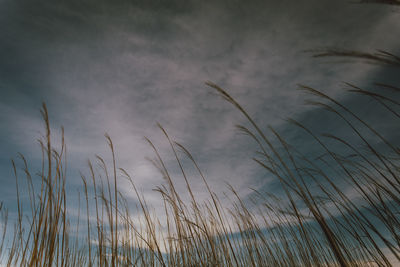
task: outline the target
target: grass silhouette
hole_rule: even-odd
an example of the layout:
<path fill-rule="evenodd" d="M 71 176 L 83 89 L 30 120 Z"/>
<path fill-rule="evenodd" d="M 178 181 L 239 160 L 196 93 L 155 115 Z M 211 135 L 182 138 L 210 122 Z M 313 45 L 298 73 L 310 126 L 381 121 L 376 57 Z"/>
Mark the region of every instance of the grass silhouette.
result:
<path fill-rule="evenodd" d="M 45 103 L 41 110 L 46 133 L 41 141 L 42 161 L 39 186 L 35 186 L 24 155 L 18 155 L 22 171 L 12 162 L 16 184 L 17 220 L 10 223 L 6 207 L 0 202 L 0 261 L 7 266 L 391 266 L 400 263 L 400 149 L 376 127 L 338 100 L 312 87 L 300 85 L 299 89 L 313 97 L 307 103 L 332 114 L 347 127 L 358 140 L 347 140 L 333 132 L 319 135 L 296 119 L 287 120 L 294 129 L 301 130 L 313 140 L 313 146 L 323 151 L 323 155 L 316 158 L 303 153 L 299 147 L 290 144 L 277 130 L 270 127 L 265 131 L 227 91 L 212 82 L 205 83 L 247 118 L 248 126 L 238 124 L 237 129 L 256 143 L 258 148 L 254 161 L 279 184 L 282 195 L 254 190 L 251 199 L 241 199 L 235 188 L 230 187 L 231 207 L 225 207 L 209 185 L 204 175 L 191 153 L 181 144 L 173 141 L 162 126 L 158 125 L 167 140 L 185 184 L 187 192 L 178 192 L 166 164 L 151 140 L 146 139 L 157 157 L 153 162 L 166 181 L 156 189 L 164 206 L 164 214 L 155 214 L 127 171 L 117 166 L 114 146 L 110 136 L 105 135 L 112 159 L 111 167 L 98 155 L 95 163 L 88 162 L 89 176 L 81 175 L 84 198 L 84 208 L 79 204 L 77 221 L 72 222 L 67 199 L 66 148 L 62 129 L 61 149 L 53 148 L 48 113 Z M 396 98 L 400 88 L 386 83 L 377 83 L 378 90 L 370 91 L 347 83 L 348 91 L 356 97 L 372 99 L 371 109 L 380 108 L 393 118 L 393 123 L 397 124 L 400 118 L 399 103 Z M 344 57 L 361 59 L 397 67 L 400 61 L 394 54 L 380 50 L 376 54 L 346 49 L 313 50 L 314 57 Z M 188 160 L 201 178 L 209 199 L 204 201 L 196 198 L 182 160 Z M 119 179 L 128 179 L 137 200 L 137 205 L 133 207 L 119 189 Z M 24 181 L 27 186 L 29 203 L 23 203 L 19 187 Z M 396 5 L 399 1 L 360 1 Z M 331 147 L 332 143 L 345 148 L 341 153 Z M 190 202 L 182 200 L 183 194 L 188 194 Z M 80 224 L 85 226 L 83 233 Z"/>
<path fill-rule="evenodd" d="M 40 190 L 35 190 L 26 159 L 21 155 L 22 168 L 28 187 L 30 203 L 28 208 L 23 205 L 19 191 L 20 175 L 14 162 L 13 166 L 16 180 L 18 217 L 13 229 L 6 230 L 7 212 L 2 204 L 0 208 L 3 224 L 2 240 L 0 248 L 1 257 L 9 266 L 193 266 L 391 266 L 393 259 L 400 260 L 399 209 L 400 203 L 399 148 L 389 142 L 383 135 L 343 104 L 318 90 L 301 85 L 300 89 L 317 97 L 308 104 L 320 107 L 334 114 L 346 123 L 349 129 L 355 133 L 363 144 L 363 149 L 331 133 L 319 136 L 293 118 L 287 121 L 309 134 L 326 153 L 319 159 L 309 158 L 285 141 L 284 137 L 270 127 L 271 139 L 267 135 L 238 102 L 223 89 L 208 81 L 207 86 L 212 88 L 247 118 L 250 128 L 238 124 L 237 129 L 246 134 L 258 144 L 259 152 L 254 159 L 265 171 L 273 175 L 280 184 L 283 195 L 254 191 L 258 204 L 254 210 L 250 203 L 241 199 L 235 189 L 231 187 L 232 207 L 223 207 L 217 195 L 212 191 L 194 158 L 185 147 L 171 139 L 163 127 L 159 126 L 169 144 L 184 180 L 191 202 L 184 202 L 180 196 L 186 192 L 177 192 L 172 178 L 164 161 L 151 141 L 147 139 L 156 156 L 154 163 L 164 177 L 165 183 L 157 188 L 165 209 L 165 222 L 153 213 L 128 173 L 116 165 L 114 148 L 111 138 L 105 135 L 112 157 L 112 166 L 108 166 L 102 158 L 97 155 L 97 161 L 102 176 L 90 161 L 88 165 L 90 177 L 81 176 L 84 190 L 85 210 L 78 219 L 84 221 L 86 228 L 84 239 L 78 227 L 74 231 L 69 220 L 66 189 L 65 145 L 62 133 L 61 149 L 57 151 L 52 145 L 48 113 L 45 103 L 41 110 L 46 130 L 45 140 L 40 142 L 43 157 Z M 209 201 L 196 200 L 182 163 L 182 157 L 187 158 L 198 172 L 209 195 Z M 361 97 L 369 97 L 398 119 L 398 102 L 389 96 L 348 85 L 351 92 Z M 131 216 L 132 209 L 118 188 L 118 179 L 127 178 L 138 200 L 137 210 L 141 213 L 139 222 Z M 348 148 L 352 156 L 339 154 L 330 149 L 325 140 L 335 141 Z M 346 182 L 346 191 L 350 188 L 358 194 L 356 200 L 338 185 L 339 180 Z M 366 137 L 365 130 L 384 146 L 385 150 L 375 148 L 376 143 Z M 330 168 L 321 168 L 317 161 L 322 161 Z M 10 249 L 6 252 L 3 244 L 8 244 Z"/>

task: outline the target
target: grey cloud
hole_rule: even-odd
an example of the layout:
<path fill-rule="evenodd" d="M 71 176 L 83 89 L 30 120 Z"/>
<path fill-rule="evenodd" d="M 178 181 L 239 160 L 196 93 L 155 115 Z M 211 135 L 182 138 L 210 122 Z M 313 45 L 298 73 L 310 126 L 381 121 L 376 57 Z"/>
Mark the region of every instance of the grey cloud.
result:
<path fill-rule="evenodd" d="M 150 171 L 142 157 L 153 154 L 141 137 L 145 135 L 156 141 L 166 159 L 171 160 L 165 141 L 154 125 L 157 121 L 163 124 L 172 136 L 185 144 L 193 151 L 208 174 L 211 182 L 220 185 L 226 180 L 238 185 L 254 186 L 253 177 L 258 175 L 250 161 L 249 152 L 254 146 L 233 131 L 233 124 L 244 122 L 239 113 L 221 100 L 209 94 L 210 90 L 203 85 L 204 81 L 211 80 L 227 89 L 263 124 L 285 127 L 282 118 L 302 112 L 302 96 L 295 92 L 296 83 L 304 83 L 330 90 L 334 95 L 339 94 L 336 84 L 340 80 L 360 81 L 377 69 L 362 64 L 355 72 L 353 66 L 316 63 L 302 50 L 324 46 L 381 46 L 380 39 L 386 39 L 391 34 L 382 30 L 392 15 L 387 9 L 368 6 L 350 5 L 346 2 L 318 1 L 311 0 L 303 3 L 255 1 L 245 4 L 241 1 L 24 1 L 17 2 L 4 1 L 0 4 L 8 14 L 1 19 L 1 32 L 6 37 L 0 43 L 0 65 L 2 106 L 13 106 L 17 115 L 1 116 L 1 123 L 10 129 L 1 136 L 14 132 L 23 139 L 36 134 L 31 132 L 17 132 L 17 123 L 12 122 L 20 116 L 31 121 L 42 100 L 47 102 L 55 125 L 64 124 L 73 157 L 72 168 L 82 168 L 81 162 L 95 153 L 106 154 L 103 133 L 108 131 L 114 139 L 122 167 L 138 172 L 137 182 L 149 189 L 161 180 L 155 179 L 150 183 L 139 175 L 151 177 L 156 175 L 156 171 Z M 392 38 L 385 46 L 391 48 L 399 43 Z M 252 178 L 243 178 L 248 171 Z"/>

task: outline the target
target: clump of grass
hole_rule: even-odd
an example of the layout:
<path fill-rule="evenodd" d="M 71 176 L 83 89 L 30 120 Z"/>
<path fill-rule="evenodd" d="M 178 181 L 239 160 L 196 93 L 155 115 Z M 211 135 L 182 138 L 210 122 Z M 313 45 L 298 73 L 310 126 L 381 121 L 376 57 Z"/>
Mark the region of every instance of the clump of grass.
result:
<path fill-rule="evenodd" d="M 27 218 L 24 214 L 25 207 L 20 195 L 20 175 L 13 161 L 16 180 L 18 217 L 13 230 L 7 239 L 6 223 L 2 223 L 3 232 L 0 250 L 2 260 L 9 266 L 124 266 L 128 265 L 153 266 L 374 266 L 389 266 L 393 263 L 389 256 L 400 262 L 399 210 L 400 198 L 399 149 L 374 128 L 343 104 L 318 90 L 305 86 L 299 88 L 318 98 L 308 102 L 333 113 L 353 131 L 364 145 L 363 150 L 332 133 L 318 136 L 304 125 L 293 119 L 289 120 L 294 126 L 306 132 L 326 153 L 317 159 L 307 157 L 290 144 L 273 128 L 269 128 L 271 139 L 240 104 L 223 89 L 212 83 L 207 83 L 242 113 L 248 120 L 252 128 L 241 125 L 237 126 L 238 130 L 246 134 L 258 144 L 259 152 L 254 160 L 280 183 L 283 194 L 278 196 L 267 192 L 254 191 L 253 196 L 248 200 L 241 199 L 235 189 L 231 187 L 231 207 L 223 207 L 217 195 L 212 191 L 194 158 L 184 146 L 172 140 L 163 127 L 159 126 L 169 144 L 186 186 L 190 201 L 182 201 L 182 195 L 186 192 L 178 192 L 167 166 L 151 141 L 147 139 L 156 156 L 154 163 L 164 177 L 165 183 L 156 188 L 164 205 L 164 222 L 153 213 L 128 173 L 117 167 L 114 148 L 111 138 L 106 135 L 112 158 L 111 169 L 101 157 L 96 156 L 97 166 L 88 161 L 89 176 L 82 175 L 85 212 L 78 215 L 76 230 L 72 230 L 68 212 L 66 188 L 66 149 L 62 133 L 61 148 L 58 152 L 52 146 L 48 114 L 45 104 L 42 109 L 46 132 L 45 141 L 40 142 L 43 157 L 40 190 L 36 191 L 25 157 L 20 155 L 30 200 Z M 398 119 L 398 101 L 380 93 L 371 92 L 349 85 L 349 90 L 361 97 L 369 97 Z M 209 195 L 209 201 L 201 201 L 195 197 L 182 161 L 183 157 L 189 160 L 200 176 Z M 129 202 L 118 189 L 118 181 L 124 178 L 128 179 L 138 202 L 136 209 L 132 209 Z M 326 140 L 332 140 L 346 147 L 352 156 L 344 155 L 334 151 L 326 144 Z M 358 195 L 356 200 L 345 192 L 338 181 L 342 181 Z M 371 134 L 385 146 L 384 150 L 375 148 L 375 143 L 369 141 Z M 2 221 L 7 222 L 6 209 L 1 205 Z M 79 229 L 80 220 L 84 220 L 85 232 Z M 369 139 L 358 126 L 369 131 Z M 132 212 L 140 212 L 141 216 L 132 216 Z M 3 247 L 4 241 L 8 245 L 8 253 Z M 327 166 L 322 169 L 321 162 Z"/>
<path fill-rule="evenodd" d="M 400 67 L 400 57 L 392 53 L 382 50 L 378 50 L 374 53 L 355 50 L 344 49 L 334 48 L 329 48 L 325 49 L 319 49 L 307 51 L 312 53 L 314 58 L 332 57 L 336 57 L 365 60 L 365 61 L 377 64 L 382 64 Z"/>
<path fill-rule="evenodd" d="M 326 258 L 324 251 L 317 254 L 311 252 L 316 249 L 316 240 L 308 237 L 309 230 L 305 223 L 306 217 L 299 212 L 300 208 L 304 206 L 308 212 L 307 221 L 313 221 L 324 238 L 330 254 L 334 255 L 334 262 L 342 266 L 350 266 L 356 262 L 364 264 L 368 262 L 385 265 L 390 264 L 380 244 L 384 243 L 398 261 L 399 260 L 398 225 L 399 167 L 399 150 L 387 140 L 375 129 L 348 108 L 336 100 L 317 90 L 306 86 L 300 86 L 300 89 L 318 97 L 322 101 L 310 101 L 310 104 L 317 105 L 333 113 L 346 122 L 348 126 L 360 139 L 366 147 L 366 152 L 362 152 L 351 144 L 333 134 L 324 134 L 321 138 L 299 122 L 290 118 L 289 122 L 303 130 L 315 140 L 316 145 L 322 147 L 326 154 L 325 162 L 341 176 L 333 176 L 287 143 L 274 129 L 269 128 L 276 140 L 272 142 L 250 116 L 226 91 L 211 82 L 207 84 L 213 88 L 224 98 L 235 106 L 249 120 L 254 132 L 243 126 L 237 126 L 241 131 L 247 134 L 259 144 L 261 158 L 253 159 L 279 180 L 289 202 L 289 206 L 284 212 L 297 218 L 299 230 L 310 251 L 310 258 L 314 260 L 313 264 L 320 264 L 316 259 Z M 384 143 L 390 157 L 379 152 L 374 146 L 347 116 L 351 117 L 370 131 L 379 141 Z M 356 93 L 370 96 L 389 111 L 393 112 L 393 104 L 397 105 L 396 101 L 380 94 L 372 94 L 360 89 L 356 89 L 352 86 L 351 91 Z M 331 150 L 324 141 L 323 137 L 334 140 L 350 149 L 358 157 L 353 160 L 345 155 L 338 154 Z M 342 179 L 352 188 L 356 191 L 365 202 L 366 210 L 362 210 L 337 184 Z M 350 246 L 362 252 L 352 254 Z M 312 192 L 311 186 L 318 188 L 318 194 Z M 331 203 L 328 209 L 326 203 Z M 393 221 L 387 222 L 388 217 Z M 324 198 L 324 202 L 318 201 Z M 390 102 L 392 107 L 387 106 Z"/>
<path fill-rule="evenodd" d="M 398 0 L 361 0 L 358 2 L 363 4 L 365 3 L 369 4 L 368 3 L 380 4 L 393 5 L 395 6 L 400 5 L 400 1 Z"/>
<path fill-rule="evenodd" d="M 300 85 L 299 89 L 313 97 L 307 103 L 332 114 L 348 128 L 358 140 L 346 139 L 333 132 L 320 135 L 296 119 L 288 119 L 293 128 L 304 132 L 313 142 L 313 147 L 324 152 L 316 158 L 287 141 L 283 135 L 271 127 L 265 130 L 252 117 L 228 92 L 209 81 L 207 85 L 235 107 L 247 119 L 248 125 L 238 125 L 237 129 L 255 142 L 259 148 L 253 160 L 280 185 L 281 194 L 255 190 L 248 199 L 241 199 L 235 188 L 230 187 L 231 207 L 221 205 L 220 197 L 213 192 L 194 157 L 183 145 L 172 140 L 164 128 L 158 125 L 169 146 L 186 187 L 186 192 L 178 192 L 168 166 L 163 160 L 152 140 L 146 139 L 155 154 L 154 164 L 164 179 L 164 183 L 156 188 L 164 207 L 164 214 L 155 214 L 129 174 L 117 165 L 115 148 L 110 136 L 105 135 L 111 156 L 111 165 L 98 155 L 95 162 L 87 162 L 88 175 L 81 174 L 84 206 L 82 211 L 79 196 L 77 219 L 69 212 L 66 168 L 67 158 L 63 130 L 61 130 L 61 146 L 57 150 L 51 141 L 50 124 L 46 104 L 41 109 L 46 135 L 39 142 L 42 154 L 42 166 L 38 174 L 39 184 L 32 176 L 25 156 L 19 155 L 19 164 L 12 162 L 16 184 L 16 218 L 11 227 L 7 210 L 0 201 L 0 262 L 7 266 L 391 266 L 400 263 L 400 149 L 372 124 L 343 103 L 314 88 Z M 394 95 L 400 93 L 400 87 L 379 82 L 380 91 L 370 91 L 347 83 L 348 91 L 358 97 L 368 97 L 376 107 L 385 110 L 398 124 L 400 104 Z M 399 57 L 384 51 L 369 53 L 350 50 L 329 49 L 315 51 L 314 57 L 339 57 L 356 58 L 399 67 Z M 183 160 L 188 161 L 202 180 L 208 199 L 200 200 L 193 191 Z M 126 179 L 131 185 L 137 204 L 133 205 L 120 190 L 121 179 Z M 383 3 L 397 5 L 397 1 L 360 1 Z M 184 194 L 189 195 L 189 201 L 182 200 Z M 22 187 L 27 191 L 22 198 Z"/>

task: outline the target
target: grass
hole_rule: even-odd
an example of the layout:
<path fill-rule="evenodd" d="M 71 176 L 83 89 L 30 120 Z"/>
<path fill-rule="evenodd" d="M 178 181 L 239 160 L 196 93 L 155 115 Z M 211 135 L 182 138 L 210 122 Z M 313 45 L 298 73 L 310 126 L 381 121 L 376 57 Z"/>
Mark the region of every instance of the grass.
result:
<path fill-rule="evenodd" d="M 67 163 L 66 148 L 62 129 L 61 149 L 56 149 L 52 143 L 48 113 L 45 103 L 41 110 L 46 132 L 40 143 L 42 154 L 42 166 L 38 173 L 41 181 L 37 184 L 23 155 L 19 155 L 19 163 L 11 162 L 15 175 L 17 215 L 15 221 L 9 221 L 7 208 L 0 201 L 0 262 L 7 266 L 388 266 L 399 265 L 400 259 L 400 149 L 373 125 L 343 103 L 320 91 L 304 85 L 298 88 L 311 96 L 308 104 L 334 115 L 356 138 L 347 140 L 333 132 L 320 135 L 294 118 L 287 121 L 297 131 L 301 131 L 312 140 L 312 146 L 323 153 L 317 157 L 311 156 L 286 140 L 277 130 L 270 127 L 265 131 L 228 92 L 215 84 L 208 82 L 208 86 L 236 108 L 247 120 L 248 126 L 238 124 L 237 129 L 258 145 L 258 151 L 253 159 L 267 175 L 272 176 L 279 185 L 280 193 L 254 191 L 249 198 L 241 199 L 235 188 L 230 187 L 231 207 L 223 206 L 218 195 L 214 193 L 194 158 L 184 146 L 172 140 L 164 128 L 158 125 L 168 142 L 186 187 L 186 192 L 178 192 L 167 166 L 151 141 L 146 138 L 156 157 L 153 163 L 166 181 L 156 189 L 164 206 L 164 214 L 155 214 L 128 173 L 117 166 L 114 146 L 111 138 L 106 135 L 112 161 L 109 166 L 102 157 L 96 156 L 96 162 L 88 162 L 88 175 L 81 175 L 83 200 L 79 199 L 77 219 L 69 210 L 67 189 Z M 371 99 L 371 106 L 384 110 L 396 126 L 400 118 L 398 96 L 400 87 L 377 82 L 374 92 L 347 83 L 348 91 L 356 97 Z M 312 50 L 315 57 L 345 57 L 398 67 L 400 61 L 396 55 L 381 50 L 371 53 L 345 49 Z M 191 187 L 183 161 L 189 161 L 202 180 L 209 200 L 198 200 Z M 120 179 L 127 179 L 138 203 L 133 206 L 119 189 Z M 26 188 L 28 203 L 22 200 L 21 184 Z M 378 1 L 359 1 L 397 5 L 398 1 Z M 183 195 L 189 195 L 189 201 L 183 201 Z"/>
<path fill-rule="evenodd" d="M 244 133 L 257 143 L 259 150 L 254 160 L 279 183 L 283 193 L 278 195 L 254 190 L 251 199 L 242 200 L 234 188 L 230 188 L 231 207 L 222 206 L 219 197 L 212 191 L 194 158 L 185 147 L 171 139 L 163 127 L 159 126 L 169 144 L 187 188 L 187 192 L 177 192 L 167 167 L 153 143 L 147 139 L 156 156 L 154 163 L 164 177 L 165 183 L 157 188 L 166 213 L 162 216 L 153 213 L 128 173 L 117 167 L 113 143 L 110 137 L 106 136 L 113 162 L 109 167 L 101 157 L 97 157 L 96 167 L 88 162 L 89 176 L 82 176 L 85 211 L 79 213 L 76 228 L 69 220 L 66 187 L 66 147 L 62 136 L 61 149 L 55 150 L 52 144 L 47 108 L 44 104 L 41 110 L 47 135 L 40 143 L 43 157 L 40 188 L 36 189 L 25 158 L 21 154 L 22 172 L 28 185 L 29 207 L 24 206 L 20 195 L 21 173 L 13 162 L 16 181 L 18 217 L 12 228 L 7 223 L 7 211 L 1 203 L 2 235 L 0 247 L 0 258 L 9 266 L 226 266 L 391 266 L 394 261 L 400 261 L 400 224 L 399 211 L 400 203 L 399 148 L 389 142 L 383 135 L 343 104 L 318 90 L 305 86 L 299 88 L 316 97 L 308 103 L 326 110 L 345 122 L 363 144 L 361 148 L 331 133 L 319 136 L 296 120 L 290 119 L 289 123 L 303 131 L 314 140 L 314 144 L 326 153 L 317 159 L 308 157 L 286 142 L 283 136 L 271 127 L 266 133 L 236 100 L 220 87 L 209 82 L 208 86 L 212 88 L 247 118 L 250 127 L 239 125 L 238 130 Z M 369 97 L 398 120 L 398 103 L 393 97 L 348 85 L 350 92 L 362 97 Z M 202 179 L 209 196 L 209 202 L 196 199 L 182 162 L 183 158 L 190 161 Z M 138 201 L 134 210 L 118 188 L 118 181 L 125 178 L 129 181 Z M 348 155 L 340 154 L 329 147 L 327 140 L 347 148 Z M 182 200 L 182 195 L 187 193 L 190 197 L 189 203 Z M 131 216 L 132 212 L 140 212 L 141 216 Z M 80 230 L 79 224 L 85 224 L 85 231 Z M 398 89 L 384 87 L 398 94 Z M 349 195 L 344 189 L 348 191 L 350 187 L 353 193 Z M 378 143 L 386 148 L 375 148 Z"/>

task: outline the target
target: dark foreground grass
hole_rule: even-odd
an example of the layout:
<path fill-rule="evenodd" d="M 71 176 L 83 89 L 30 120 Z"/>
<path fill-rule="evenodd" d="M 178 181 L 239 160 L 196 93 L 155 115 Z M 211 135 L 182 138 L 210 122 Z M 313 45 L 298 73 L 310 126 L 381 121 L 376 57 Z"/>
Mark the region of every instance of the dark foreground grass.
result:
<path fill-rule="evenodd" d="M 35 186 L 25 158 L 20 154 L 21 171 L 13 164 L 16 182 L 18 215 L 16 221 L 8 221 L 6 208 L 0 203 L 1 225 L 0 260 L 7 266 L 388 266 L 400 264 L 400 163 L 400 150 L 376 129 L 345 105 L 318 90 L 305 86 L 299 88 L 316 97 L 310 103 L 331 112 L 348 127 L 362 145 L 342 139 L 333 133 L 318 135 L 296 120 L 288 120 L 294 127 L 303 131 L 314 140 L 313 145 L 325 152 L 320 158 L 311 158 L 286 142 L 284 137 L 271 128 L 266 133 L 240 105 L 223 89 L 212 83 L 206 83 L 243 114 L 249 122 L 249 127 L 237 126 L 240 131 L 246 134 L 257 143 L 259 150 L 254 160 L 279 183 L 282 194 L 276 195 L 266 192 L 253 191 L 251 199 L 242 200 L 235 189 L 231 187 L 231 207 L 222 206 L 219 197 L 213 192 L 193 157 L 186 148 L 171 139 L 163 128 L 159 126 L 169 144 L 188 192 L 177 192 L 167 167 L 152 142 L 147 140 L 156 155 L 154 162 L 166 181 L 156 189 L 165 208 L 165 214 L 154 214 L 127 171 L 117 168 L 112 140 L 106 136 L 112 157 L 112 163 L 109 167 L 101 157 L 97 157 L 96 167 L 89 161 L 89 176 L 82 175 L 83 197 L 83 210 L 79 212 L 78 219 L 71 223 L 67 204 L 66 177 L 66 147 L 62 137 L 61 149 L 57 150 L 52 146 L 48 112 L 44 104 L 42 111 L 47 136 L 40 142 L 44 162 L 39 173 L 41 180 L 39 187 Z M 385 110 L 398 123 L 400 105 L 393 96 L 399 93 L 400 89 L 390 85 L 378 85 L 381 91 L 369 91 L 349 85 L 350 91 L 361 97 L 370 97 L 374 104 Z M 190 161 L 202 179 L 209 196 L 205 202 L 196 199 L 182 162 L 183 158 Z M 131 206 L 119 189 L 118 180 L 127 178 L 137 199 L 136 209 Z M 22 203 L 19 185 L 27 183 L 29 203 Z M 328 146 L 334 142 L 346 148 L 342 154 Z M 188 194 L 190 201 L 182 201 L 183 194 Z M 85 231 L 79 230 L 83 224 Z"/>
<path fill-rule="evenodd" d="M 46 130 L 45 137 L 40 141 L 43 163 L 38 173 L 39 183 L 33 178 L 23 155 L 19 155 L 18 169 L 12 161 L 15 176 L 17 216 L 15 220 L 9 220 L 7 209 L 0 200 L 0 264 L 7 266 L 400 266 L 400 148 L 375 126 L 341 102 L 311 87 L 300 86 L 301 90 L 315 97 L 307 103 L 333 114 L 352 134 L 352 138 L 344 138 L 334 131 L 320 135 L 300 122 L 292 119 L 288 120 L 297 131 L 301 131 L 313 140 L 311 150 L 323 151 L 320 156 L 315 157 L 288 143 L 273 127 L 266 131 L 256 123 L 240 104 L 223 89 L 212 83 L 206 83 L 246 117 L 249 126 L 237 125 L 238 130 L 245 134 L 257 144 L 258 150 L 254 161 L 279 184 L 279 193 L 254 191 L 249 199 L 241 199 L 234 188 L 230 188 L 231 207 L 222 206 L 219 196 L 213 192 L 193 157 L 185 147 L 171 139 L 163 128 L 159 126 L 169 144 L 186 186 L 186 192 L 178 192 L 166 165 L 151 141 L 147 140 L 155 154 L 154 164 L 164 177 L 165 183 L 156 189 L 164 206 L 164 214 L 155 214 L 127 172 L 116 165 L 114 147 L 110 136 L 105 136 L 113 158 L 110 166 L 98 155 L 95 164 L 88 163 L 88 176 L 82 175 L 83 204 L 79 202 L 77 220 L 68 204 L 66 161 L 66 147 L 62 133 L 61 149 L 52 146 L 48 112 L 44 104 L 41 110 Z M 400 117 L 398 97 L 400 88 L 391 84 L 376 83 L 376 90 L 369 91 L 347 83 L 349 91 L 361 98 L 370 98 L 370 108 L 384 110 L 393 121 L 393 125 L 398 125 Z M 386 51 L 368 52 L 337 48 L 311 51 L 315 57 L 343 57 L 396 67 L 400 66 L 399 57 Z M 192 190 L 183 161 L 189 161 L 200 177 L 209 196 L 207 200 L 198 200 Z M 138 203 L 133 206 L 119 189 L 120 179 L 128 179 Z M 399 1 L 361 0 L 360 3 L 374 3 L 399 5 Z M 24 198 L 19 187 L 24 184 Z M 189 201 L 183 199 L 184 194 L 189 196 Z M 390 135 L 398 137 L 398 132 Z"/>

